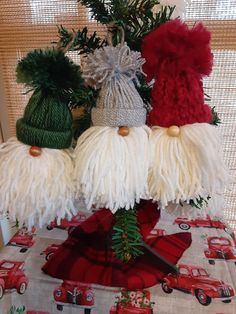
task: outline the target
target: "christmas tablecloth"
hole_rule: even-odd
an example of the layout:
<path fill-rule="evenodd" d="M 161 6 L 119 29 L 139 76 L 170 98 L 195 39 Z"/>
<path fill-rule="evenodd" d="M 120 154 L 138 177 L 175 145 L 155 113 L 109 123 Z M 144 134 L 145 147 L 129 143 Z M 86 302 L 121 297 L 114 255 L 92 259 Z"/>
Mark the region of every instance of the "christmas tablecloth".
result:
<path fill-rule="evenodd" d="M 70 231 L 89 215 L 82 210 L 72 221 L 63 220 L 60 227 L 55 222 L 40 230 L 34 230 L 30 233 L 23 229 L 17 231 L 16 235 L 11 239 L 10 243 L 1 250 L 0 255 L 0 314 L 12 313 L 37 314 L 72 314 L 76 313 L 93 314 L 152 314 L 173 314 L 177 313 L 196 314 L 204 313 L 219 314 L 236 314 L 236 300 L 234 295 L 236 291 L 236 243 L 234 235 L 229 229 L 224 221 L 208 215 L 200 216 L 194 218 L 180 217 L 174 217 L 165 212 L 162 213 L 161 218 L 148 237 L 157 237 L 178 232 L 192 232 L 192 244 L 185 252 L 178 263 L 179 271 L 177 275 L 169 274 L 164 278 L 162 283 L 142 291 L 130 291 L 93 285 L 87 285 L 71 281 L 64 281 L 49 277 L 41 271 L 42 265 L 55 253 L 59 246 L 68 237 L 68 230 Z"/>

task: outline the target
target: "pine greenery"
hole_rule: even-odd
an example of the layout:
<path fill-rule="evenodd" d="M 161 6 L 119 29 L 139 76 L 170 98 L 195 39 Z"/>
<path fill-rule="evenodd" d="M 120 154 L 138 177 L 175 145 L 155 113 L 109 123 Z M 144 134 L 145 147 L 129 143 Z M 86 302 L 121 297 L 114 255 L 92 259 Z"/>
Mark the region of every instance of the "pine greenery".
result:
<path fill-rule="evenodd" d="M 216 106 L 212 107 L 212 123 L 210 123 L 216 126 L 219 126 L 217 125 L 221 124 L 221 120 L 216 110 L 215 111 L 215 107 Z"/>
<path fill-rule="evenodd" d="M 115 226 L 113 228 L 112 243 L 112 247 L 116 254 L 117 258 L 125 262 L 130 262 L 128 261 L 138 256 L 143 254 L 142 249 L 142 237 L 139 231 L 137 220 L 136 209 L 131 209 L 127 210 L 121 207 L 115 214 L 116 220 Z"/>
<path fill-rule="evenodd" d="M 57 43 L 60 48 L 66 48 L 69 44 L 70 46 L 70 50 L 73 51 L 78 51 L 79 54 L 85 54 L 92 53 L 95 49 L 100 48 L 105 45 L 106 45 L 106 41 L 98 36 L 96 32 L 95 32 L 91 35 L 88 34 L 88 29 L 89 28 L 85 27 L 81 30 L 69 32 L 68 30 L 61 25 L 58 29 L 59 42 Z"/>

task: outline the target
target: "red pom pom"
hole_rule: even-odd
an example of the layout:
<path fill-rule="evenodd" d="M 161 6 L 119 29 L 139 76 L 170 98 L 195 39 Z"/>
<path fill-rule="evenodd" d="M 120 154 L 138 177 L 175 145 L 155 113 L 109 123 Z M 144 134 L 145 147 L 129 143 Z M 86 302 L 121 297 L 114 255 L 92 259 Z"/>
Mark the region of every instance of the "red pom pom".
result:
<path fill-rule="evenodd" d="M 211 73 L 213 61 L 213 54 L 211 53 L 210 44 L 211 35 L 201 23 L 198 24 L 191 29 L 189 29 L 187 25 L 178 19 L 163 24 L 158 28 L 155 29 L 144 38 L 142 45 L 142 54 L 146 61 L 143 67 L 144 71 L 147 75 L 148 80 L 154 79 L 157 75 L 164 61 L 168 68 L 168 64 L 174 63 L 177 71 L 186 70 L 188 67 L 201 77 Z"/>

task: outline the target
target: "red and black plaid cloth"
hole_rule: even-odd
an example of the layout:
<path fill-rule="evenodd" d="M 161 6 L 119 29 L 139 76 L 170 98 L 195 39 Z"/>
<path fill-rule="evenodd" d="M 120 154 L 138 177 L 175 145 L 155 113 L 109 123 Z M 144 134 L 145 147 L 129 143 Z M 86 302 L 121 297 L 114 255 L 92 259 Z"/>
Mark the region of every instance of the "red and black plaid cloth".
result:
<path fill-rule="evenodd" d="M 153 286 L 162 280 L 165 275 L 170 272 L 170 267 L 165 263 L 157 258 L 145 248 L 143 255 L 127 263 L 124 263 L 117 259 L 111 247 L 111 234 L 114 223 L 114 217 L 109 209 L 100 209 L 79 226 L 71 233 L 66 241 L 62 244 L 58 250 L 42 268 L 43 271 L 49 275 L 60 279 L 67 280 L 98 284 L 113 287 L 122 287 L 130 289 L 141 289 Z M 184 252 L 191 245 L 191 233 L 184 232 L 148 239 L 146 237 L 154 227 L 159 219 L 159 212 L 156 205 L 149 201 L 142 201 L 138 207 L 138 219 L 140 230 L 146 243 L 172 264 L 176 264 Z"/>

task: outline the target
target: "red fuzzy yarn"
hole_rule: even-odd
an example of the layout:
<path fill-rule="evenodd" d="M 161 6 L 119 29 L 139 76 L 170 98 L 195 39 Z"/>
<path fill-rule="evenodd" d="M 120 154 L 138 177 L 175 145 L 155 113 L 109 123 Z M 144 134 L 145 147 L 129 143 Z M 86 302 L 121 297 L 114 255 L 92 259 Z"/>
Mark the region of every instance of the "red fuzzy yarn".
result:
<path fill-rule="evenodd" d="M 201 23 L 189 30 L 187 25 L 179 20 L 173 20 L 162 25 L 150 33 L 144 38 L 142 46 L 142 53 L 146 61 L 143 67 L 144 72 L 147 74 L 147 80 L 156 79 L 152 91 L 152 106 L 153 108 L 148 117 L 148 124 L 166 127 L 173 125 L 181 126 L 187 124 L 206 122 L 207 123 L 211 122 L 212 118 L 211 110 L 208 106 L 204 104 L 204 96 L 202 84 L 202 77 L 211 73 L 213 58 L 210 47 L 210 32 L 207 31 Z"/>

